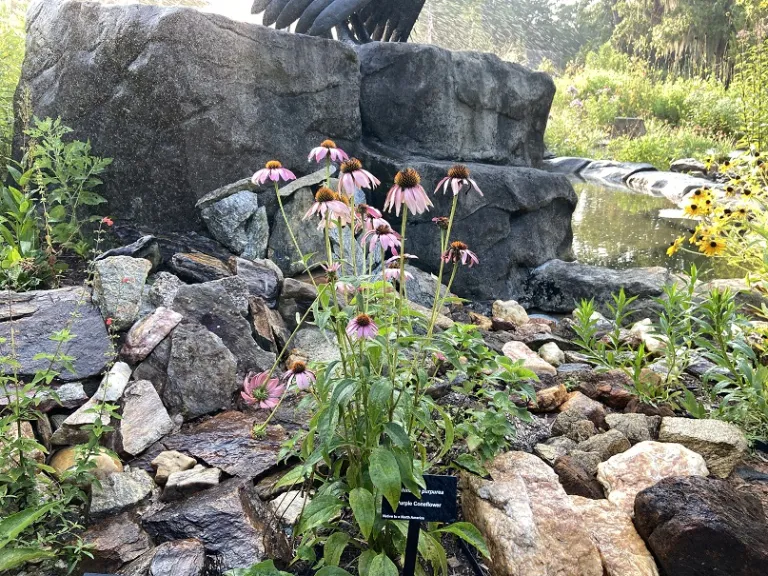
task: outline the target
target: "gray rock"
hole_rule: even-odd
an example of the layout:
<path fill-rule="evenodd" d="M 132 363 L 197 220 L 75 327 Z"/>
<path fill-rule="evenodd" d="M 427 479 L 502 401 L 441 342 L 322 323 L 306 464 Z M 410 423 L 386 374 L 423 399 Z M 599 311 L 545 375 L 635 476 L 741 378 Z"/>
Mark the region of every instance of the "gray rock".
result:
<path fill-rule="evenodd" d="M 339 345 L 335 334 L 329 331 L 322 331 L 316 327 L 312 326 L 307 326 L 296 333 L 290 347 L 300 350 L 312 362 L 329 363 L 340 359 Z"/>
<path fill-rule="evenodd" d="M 243 258 L 237 258 L 235 261 L 235 274 L 244 281 L 249 295 L 261 298 L 272 307 L 274 307 L 278 298 L 284 278 L 281 269 L 270 260 L 264 259 L 259 259 L 251 260 Z"/>
<path fill-rule="evenodd" d="M 168 308 L 172 306 L 173 301 L 179 288 L 184 284 L 177 276 L 167 272 L 158 272 L 152 279 L 152 283 L 149 289 L 148 295 L 150 303 L 156 307 L 164 307 Z"/>
<path fill-rule="evenodd" d="M 220 570 L 229 570 L 235 568 L 246 568 L 267 558 L 275 558 L 285 554 L 287 546 L 284 535 L 269 526 L 269 513 L 253 491 L 250 482 L 232 478 L 216 487 L 179 502 L 171 504 L 158 512 L 144 517 L 143 522 L 146 529 L 156 540 L 163 541 L 196 538 L 203 542 L 207 555 L 213 556 Z"/>
<path fill-rule="evenodd" d="M 296 191 L 288 201 L 284 201 L 285 214 L 303 256 L 315 255 L 308 262 L 310 270 L 326 260 L 326 249 L 323 232 L 317 229 L 317 220 L 306 221 L 302 219 L 314 202 L 314 196 L 312 190 L 308 188 L 303 188 Z M 268 255 L 269 259 L 278 265 L 286 276 L 290 276 L 305 272 L 306 268 L 301 261 L 301 257 L 293 244 L 286 221 L 279 212 L 275 218 L 270 237 Z"/>
<path fill-rule="evenodd" d="M 135 364 L 145 359 L 155 348 L 182 320 L 182 315 L 163 307 L 159 307 L 151 314 L 145 317 L 135 324 L 129 331 L 120 353 L 121 357 L 130 363 Z"/>
<path fill-rule="evenodd" d="M 149 570 L 149 576 L 204 576 L 206 569 L 206 561 L 205 548 L 202 542 L 196 538 L 163 543 L 156 548 Z"/>
<path fill-rule="evenodd" d="M 193 469 L 174 472 L 169 475 L 162 496 L 163 501 L 170 501 L 184 498 L 193 493 L 210 488 L 219 484 L 221 472 L 218 468 L 207 468 L 201 465 L 196 465 Z"/>
<path fill-rule="evenodd" d="M 137 380 L 147 380 L 151 382 L 162 397 L 169 380 L 168 375 L 168 366 L 170 361 L 171 351 L 171 336 L 161 341 L 154 349 L 145 360 L 140 363 L 135 369 L 133 373 L 133 378 Z"/>
<path fill-rule="evenodd" d="M 153 264 L 148 260 L 126 256 L 113 256 L 95 262 L 94 289 L 94 300 L 98 305 L 104 318 L 111 318 L 113 330 L 122 330 L 130 328 L 138 317 L 139 309 L 146 280 Z"/>
<path fill-rule="evenodd" d="M 627 179 L 631 176 L 641 172 L 656 171 L 656 168 L 650 164 L 644 163 L 631 163 L 608 161 L 593 161 L 579 171 L 579 176 L 588 181 L 592 181 L 600 183 L 604 185 L 618 187 L 625 187 Z"/>
<path fill-rule="evenodd" d="M 368 138 L 403 153 L 446 160 L 501 163 L 535 167 L 542 161 L 544 152 L 543 134 L 554 93 L 554 84 L 548 75 L 531 71 L 519 65 L 501 61 L 496 55 L 473 52 L 454 52 L 425 44 L 381 43 L 375 42 L 358 47 L 362 77 L 360 107 L 365 133 Z M 439 82 L 413 82 L 414 78 L 440 78 Z M 430 102 L 430 106 L 413 106 L 413 102 Z"/>
<path fill-rule="evenodd" d="M 510 444 L 509 449 L 514 451 L 533 452 L 536 445 L 541 443 L 548 439 L 551 435 L 551 424 L 544 418 L 540 418 L 536 416 L 532 416 L 532 420 L 528 422 L 515 417 L 510 420 L 515 430 L 515 435 Z"/>
<path fill-rule="evenodd" d="M 196 464 L 196 460 L 177 451 L 173 450 L 162 451 L 151 462 L 152 467 L 156 470 L 155 478 L 155 482 L 160 485 L 165 485 L 170 475 L 174 473 L 192 469 Z"/>
<path fill-rule="evenodd" d="M 606 461 L 613 456 L 629 450 L 631 446 L 626 437 L 619 430 L 609 430 L 607 432 L 595 435 L 581 442 L 577 445 L 577 449 L 584 452 L 592 452 L 598 454 L 602 461 Z"/>
<path fill-rule="evenodd" d="M 593 477 L 595 477 L 597 473 L 599 464 L 603 461 L 601 456 L 598 452 L 586 451 L 576 448 L 568 452 L 568 456 L 574 461 L 580 463 L 578 464 Z"/>
<path fill-rule="evenodd" d="M 18 377 L 24 378 L 34 376 L 37 371 L 46 370 L 50 364 L 50 360 L 35 357 L 41 353 L 66 355 L 73 358 L 72 365 L 74 372 L 69 371 L 59 362 L 55 362 L 52 367 L 62 381 L 75 381 L 100 375 L 113 357 L 112 344 L 99 309 L 91 304 L 89 292 L 82 288 L 73 287 L 47 291 L 32 291 L 24 293 L 4 292 L 0 294 L 0 309 L 16 309 L 23 306 L 29 311 L 14 318 L 16 356 L 19 366 L 15 371 Z M 50 339 L 52 334 L 68 327 L 73 338 L 61 344 Z M 0 322 L 0 338 L 10 341 L 11 322 Z M 6 363 L 0 366 L 0 373 L 9 374 L 12 370 Z"/>
<path fill-rule="evenodd" d="M 303 315 L 311 306 L 317 297 L 318 293 L 314 286 L 308 283 L 286 277 L 284 283 L 280 299 L 278 303 L 278 309 L 288 328 L 292 330 L 297 327 L 296 315 Z"/>
<path fill-rule="evenodd" d="M 237 373 L 237 359 L 225 345 L 221 338 L 200 324 L 194 323 L 182 323 L 175 329 L 172 337 L 170 355 L 167 371 L 168 381 L 163 390 L 162 396 L 165 406 L 174 414 L 181 413 L 186 420 L 231 407 L 234 394 L 241 385 Z"/>
<path fill-rule="evenodd" d="M 595 435 L 597 431 L 594 423 L 586 418 L 581 412 L 572 408 L 558 414 L 552 426 L 552 434 L 565 436 L 575 442 L 581 442 Z"/>
<path fill-rule="evenodd" d="M 720 186 L 707 179 L 669 172 L 659 172 L 647 171 L 634 174 L 627 179 L 626 183 L 629 188 L 648 194 L 665 197 L 676 204 L 681 204 L 687 194 L 695 189 L 704 187 L 715 188 Z"/>
<path fill-rule="evenodd" d="M 406 288 L 407 298 L 411 301 L 431 309 L 434 303 L 434 299 L 437 292 L 437 278 L 434 274 L 423 271 L 409 264 L 406 264 L 406 271 L 412 274 L 413 278 L 406 280 Z M 447 287 L 443 285 L 440 292 L 443 297 L 451 297 L 456 296 L 448 291 Z M 444 307 L 444 313 L 448 309 Z"/>
<path fill-rule="evenodd" d="M 31 12 L 28 20 L 30 44 L 23 67 L 23 84 L 29 87 L 33 112 L 39 117 L 59 117 L 74 130 L 73 138 L 89 139 L 100 155 L 116 158 L 104 180 L 103 192 L 113 213 L 154 230 L 183 231 L 203 228 L 194 205 L 198 198 L 235 178 L 250 176 L 267 161 L 278 157 L 286 166 L 300 169 L 307 166 L 307 152 L 328 136 L 344 149 L 361 138 L 359 63 L 352 49 L 340 42 L 287 33 L 191 9 L 141 5 L 109 6 L 88 2 L 40 3 Z"/>
<path fill-rule="evenodd" d="M 576 175 L 589 164 L 593 161 L 589 159 L 576 157 L 557 157 L 550 159 L 545 159 L 542 164 L 542 168 L 550 172 L 568 175 Z"/>
<path fill-rule="evenodd" d="M 173 255 L 170 263 L 170 267 L 177 276 L 186 281 L 196 283 L 214 281 L 232 276 L 232 272 L 228 266 L 218 258 L 202 253 L 177 253 Z"/>
<path fill-rule="evenodd" d="M 140 380 L 128 386 L 124 393 L 122 415 L 119 425 L 123 451 L 133 456 L 137 456 L 152 444 L 172 431 L 174 426 L 157 392 L 151 382 L 144 380 Z"/>
<path fill-rule="evenodd" d="M 565 357 L 563 352 L 555 342 L 549 342 L 544 344 L 539 348 L 538 353 L 544 361 L 556 367 L 556 368 L 565 362 Z"/>
<path fill-rule="evenodd" d="M 157 238 L 151 235 L 146 235 L 129 244 L 121 247 L 108 250 L 97 256 L 94 260 L 101 260 L 113 256 L 128 256 L 134 258 L 146 259 L 151 262 L 153 271 L 157 269 L 162 263 L 162 257 Z"/>
<path fill-rule="evenodd" d="M 685 158 L 673 161 L 670 165 L 670 171 L 678 173 L 692 173 L 690 172 L 705 174 L 707 171 L 706 165 L 702 162 L 694 158 Z"/>
<path fill-rule="evenodd" d="M 606 304 L 613 303 L 612 294 L 618 293 L 620 288 L 624 288 L 627 297 L 637 296 L 639 300 L 634 303 L 638 309 L 652 298 L 660 296 L 664 285 L 670 280 L 670 273 L 664 268 L 635 268 L 620 270 L 615 270 L 572 262 L 565 262 L 561 260 L 551 260 L 532 271 L 527 283 L 526 294 L 532 306 L 550 312 L 571 313 L 582 299 L 594 299 L 598 308 L 604 308 Z"/>
<path fill-rule="evenodd" d="M 143 470 L 133 469 L 129 471 L 114 473 L 101 480 L 101 486 L 94 486 L 91 499 L 90 512 L 91 518 L 98 519 L 118 514 L 135 506 L 150 496 L 155 486 L 151 477 Z"/>
<path fill-rule="evenodd" d="M 201 216 L 212 236 L 234 253 L 249 258 L 262 258 L 266 255 L 267 245 L 269 238 L 269 225 L 265 207 L 260 207 L 255 193 L 247 191 L 240 191 L 207 205 L 200 210 Z"/>
<path fill-rule="evenodd" d="M 130 513 L 124 513 L 116 517 L 111 518 L 90 527 L 83 536 L 84 542 L 89 546 L 88 550 L 93 557 L 84 556 L 78 568 L 89 571 L 95 570 L 113 572 L 125 564 L 134 560 L 151 548 L 151 542 L 147 533 L 143 531 L 139 525 Z"/>
<path fill-rule="evenodd" d="M 243 376 L 248 372 L 261 372 L 271 368 L 275 359 L 275 355 L 260 348 L 253 337 L 251 327 L 248 321 L 248 289 L 242 278 L 234 277 L 205 283 L 180 287 L 174 300 L 173 309 L 182 314 L 186 318 L 195 320 L 219 337 L 228 350 L 233 354 L 237 362 L 238 375 Z"/>
<path fill-rule="evenodd" d="M 653 439 L 651 433 L 653 425 L 649 417 L 643 414 L 632 413 L 628 414 L 616 413 L 606 415 L 605 419 L 608 426 L 612 429 L 618 430 L 633 444 L 644 441 L 648 441 Z"/>
<path fill-rule="evenodd" d="M 544 443 L 536 444 L 533 451 L 536 455 L 540 457 L 552 466 L 554 466 L 556 460 L 561 456 L 565 456 L 576 447 L 576 442 L 563 436 L 547 439 Z"/>
<path fill-rule="evenodd" d="M 292 490 L 280 495 L 268 504 L 273 511 L 274 515 L 286 526 L 294 526 L 301 516 L 304 509 L 311 499 L 307 494 L 299 490 Z"/>
<path fill-rule="evenodd" d="M 476 180 L 484 196 L 471 192 L 462 196 L 456 211 L 452 239 L 464 241 L 479 258 L 480 265 L 469 269 L 462 267 L 457 274 L 451 290 L 459 296 L 481 300 L 520 298 L 530 270 L 554 258 L 571 259 L 572 230 L 571 219 L 577 198 L 566 177 L 537 170 L 468 163 L 472 178 Z M 406 251 L 419 257 L 418 264 L 424 271 L 437 274 L 440 262 L 440 234 L 432 219 L 437 216 L 447 216 L 450 212 L 453 196 L 442 194 L 431 195 L 434 208 L 419 216 L 409 215 Z M 413 159 L 389 160 L 372 154 L 368 156 L 369 168 L 384 181 L 391 181 L 402 166 L 410 166 L 420 173 L 423 184 L 429 188 L 444 177 L 451 164 Z M 386 190 L 382 186 L 371 194 L 375 206 L 383 205 Z"/>

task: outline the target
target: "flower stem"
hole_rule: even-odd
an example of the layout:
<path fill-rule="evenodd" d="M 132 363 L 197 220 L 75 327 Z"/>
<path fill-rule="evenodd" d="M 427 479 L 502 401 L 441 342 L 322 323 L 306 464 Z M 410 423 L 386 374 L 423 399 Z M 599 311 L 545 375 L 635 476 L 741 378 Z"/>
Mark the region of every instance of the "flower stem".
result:
<path fill-rule="evenodd" d="M 318 286 L 309 268 L 306 260 L 292 229 L 283 205 L 279 190 L 278 183 L 275 181 L 275 190 L 278 203 L 282 216 L 291 239 L 304 267 L 307 274 L 313 286 L 318 290 Z"/>

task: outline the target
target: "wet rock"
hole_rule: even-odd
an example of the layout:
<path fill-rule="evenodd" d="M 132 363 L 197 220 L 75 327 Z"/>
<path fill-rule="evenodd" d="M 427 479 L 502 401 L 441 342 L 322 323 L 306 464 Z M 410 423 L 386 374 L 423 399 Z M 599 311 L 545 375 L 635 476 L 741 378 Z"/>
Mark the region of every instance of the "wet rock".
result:
<path fill-rule="evenodd" d="M 131 364 L 135 364 L 145 359 L 154 349 L 181 321 L 183 317 L 174 311 L 160 306 L 151 314 L 143 318 L 130 329 L 120 353 L 122 358 Z"/>
<path fill-rule="evenodd" d="M 673 161 L 670 165 L 670 171 L 680 173 L 689 173 L 691 172 L 705 174 L 707 171 L 706 165 L 702 162 L 694 158 L 685 158 Z"/>
<path fill-rule="evenodd" d="M 552 469 L 535 456 L 518 452 L 501 454 L 487 466 L 491 480 L 465 475 L 462 503 L 465 518 L 476 526 L 484 536 L 490 551 L 490 566 L 492 573 L 501 576 L 518 576 L 538 574 L 556 574 L 564 576 L 603 576 L 603 570 L 599 554 Z"/>
<path fill-rule="evenodd" d="M 168 380 L 162 394 L 164 404 L 172 414 L 182 414 L 186 420 L 231 407 L 234 394 L 240 387 L 241 383 L 237 373 L 237 359 L 225 345 L 221 338 L 203 326 L 195 323 L 182 323 L 174 330 L 167 372 Z M 250 329 L 245 335 L 250 337 Z"/>
<path fill-rule="evenodd" d="M 99 307 L 104 319 L 112 318 L 112 329 L 117 330 L 124 330 L 130 328 L 137 319 L 145 283 L 152 265 L 148 260 L 135 258 L 127 256 L 114 256 L 94 262 L 95 273 L 94 278 L 94 301 Z"/>
<path fill-rule="evenodd" d="M 151 235 L 140 236 L 136 241 L 124 246 L 108 250 L 97 256 L 94 260 L 102 260 L 114 256 L 126 256 L 134 258 L 148 260 L 152 265 L 152 270 L 156 270 L 162 263 L 162 257 L 157 239 Z"/>
<path fill-rule="evenodd" d="M 272 261 L 264 259 L 257 259 L 251 260 L 243 258 L 238 258 L 233 260 L 235 273 L 244 281 L 250 296 L 262 298 L 270 307 L 274 307 L 278 298 L 284 278 L 280 268 L 275 265 Z"/>
<path fill-rule="evenodd" d="M 90 515 L 94 520 L 118 514 L 135 506 L 150 496 L 155 487 L 153 480 L 145 471 L 136 469 L 125 472 L 118 472 L 108 475 L 100 482 L 100 486 L 93 486 L 90 508 Z"/>
<path fill-rule="evenodd" d="M 542 359 L 522 342 L 511 341 L 503 345 L 503 354 L 514 361 L 523 360 L 523 366 L 537 374 L 548 374 L 553 376 L 557 374 L 556 369 L 551 365 Z"/>
<path fill-rule="evenodd" d="M 32 291 L 23 293 L 3 292 L 0 296 L 0 309 L 6 310 L 24 306 L 28 312 L 19 317 L 14 316 L 16 356 L 19 366 L 15 371 L 20 378 L 33 377 L 37 371 L 46 370 L 50 364 L 50 360 L 36 357 L 40 354 L 57 354 L 71 356 L 74 373 L 56 361 L 52 369 L 59 373 L 58 379 L 65 381 L 76 381 L 100 375 L 111 360 L 112 344 L 99 309 L 91 304 L 89 292 L 78 287 L 43 291 Z M 51 334 L 68 327 L 73 338 L 61 344 L 50 339 Z M 10 322 L 0 322 L 0 338 L 10 341 Z M 4 364 L 0 369 L 0 373 L 9 374 L 10 368 Z"/>
<path fill-rule="evenodd" d="M 501 300 L 496 300 L 492 306 L 492 314 L 494 318 L 498 318 L 504 321 L 517 325 L 523 325 L 528 323 L 529 319 L 527 312 L 523 307 L 514 300 L 503 301 Z"/>
<path fill-rule="evenodd" d="M 559 348 L 557 344 L 552 341 L 541 346 L 538 351 L 541 358 L 556 368 L 565 362 L 565 357 L 563 351 Z"/>
<path fill-rule="evenodd" d="M 768 568 L 768 524 L 759 501 L 751 495 L 735 490 L 724 481 L 696 476 L 664 479 L 638 494 L 634 504 L 636 528 L 655 556 L 663 573 L 676 576 L 705 576 L 717 574 L 732 576 L 763 576 Z"/>
<path fill-rule="evenodd" d="M 94 424 L 98 418 L 104 426 L 110 425 L 110 414 L 98 412 L 98 406 L 103 403 L 117 403 L 122 397 L 131 375 L 131 368 L 123 362 L 117 362 L 103 378 L 98 389 L 90 399 L 73 413 L 66 418 L 62 424 L 54 433 L 51 438 L 51 442 L 56 445 L 73 444 L 87 441 L 89 433 L 83 426 Z"/>
<path fill-rule="evenodd" d="M 601 403 L 591 399 L 578 391 L 569 393 L 567 400 L 559 407 L 560 412 L 575 410 L 585 418 L 593 422 L 597 428 L 606 429 L 605 417 L 606 413 L 605 408 Z"/>
<path fill-rule="evenodd" d="M 173 255 L 170 265 L 171 270 L 181 279 L 188 282 L 197 283 L 201 283 L 218 280 L 232 276 L 232 272 L 228 266 L 218 258 L 202 253 L 178 253 Z"/>
<path fill-rule="evenodd" d="M 627 297 L 638 296 L 638 300 L 634 303 L 639 309 L 646 305 L 651 298 L 661 296 L 663 286 L 670 280 L 669 272 L 663 267 L 615 270 L 560 260 L 551 260 L 532 271 L 528 280 L 526 294 L 532 306 L 547 312 L 571 313 L 581 300 L 594 298 L 596 306 L 601 310 L 607 303 L 613 303 L 612 295 L 619 292 L 619 288 L 624 288 Z"/>
<path fill-rule="evenodd" d="M 581 178 L 591 182 L 595 182 L 610 186 L 625 186 L 625 181 L 632 175 L 639 172 L 656 170 L 652 165 L 643 163 L 623 162 L 619 162 L 608 160 L 598 160 L 590 162 L 586 167 L 581 169 L 579 174 Z"/>
<path fill-rule="evenodd" d="M 714 186 L 710 180 L 672 172 L 662 172 L 646 171 L 632 175 L 627 179 L 626 184 L 631 189 L 654 195 L 662 195 L 677 205 L 682 203 L 686 195 L 695 189 L 705 187 L 710 188 Z"/>
<path fill-rule="evenodd" d="M 598 466 L 597 480 L 602 484 L 608 499 L 628 514 L 632 515 L 635 498 L 638 493 L 665 478 L 675 476 L 707 476 L 709 473 L 704 460 L 700 455 L 678 444 L 665 444 L 651 441 L 638 443 L 627 451 L 612 457 Z"/>
<path fill-rule="evenodd" d="M 170 418 L 157 392 L 151 382 L 144 380 L 129 384 L 124 393 L 122 415 L 119 426 L 122 447 L 123 451 L 133 456 L 140 454 L 152 444 L 173 430 L 174 424 Z"/>
<path fill-rule="evenodd" d="M 744 455 L 748 447 L 746 438 L 741 430 L 732 424 L 718 420 L 706 419 L 699 420 L 684 418 L 676 418 L 666 417 L 662 419 L 658 441 L 678 443 L 703 456 L 709 470 L 712 474 L 721 478 L 727 478 Z"/>
<path fill-rule="evenodd" d="M 215 195 L 216 191 L 203 198 L 197 203 L 202 218 L 212 236 L 234 253 L 249 258 L 263 258 L 266 254 L 269 237 L 269 227 L 266 209 L 259 205 L 257 195 L 250 191 L 243 190 L 221 197 L 214 201 L 208 200 Z"/>
<path fill-rule="evenodd" d="M 542 168 L 550 172 L 559 173 L 569 175 L 573 175 L 577 174 L 593 161 L 585 158 L 573 157 L 554 157 L 556 158 L 546 159 L 543 162 Z"/>
<path fill-rule="evenodd" d="M 177 451 L 173 450 L 160 452 L 151 462 L 152 467 L 156 470 L 155 481 L 158 485 L 165 485 L 170 475 L 174 473 L 192 469 L 196 464 L 196 460 Z"/>
<path fill-rule="evenodd" d="M 568 398 L 568 392 L 564 385 L 558 383 L 558 385 L 545 388 L 536 392 L 536 397 L 535 402 L 530 408 L 536 411 L 543 412 L 551 412 L 557 409 Z"/>
<path fill-rule="evenodd" d="M 569 451 L 575 448 L 577 443 L 563 436 L 547 439 L 544 443 L 536 444 L 533 451 L 534 453 L 548 463 L 553 466 L 558 457 L 567 455 Z"/>
<path fill-rule="evenodd" d="M 151 548 L 151 542 L 148 535 L 141 528 L 130 513 L 124 513 L 116 517 L 106 520 L 89 528 L 82 537 L 94 558 L 84 557 L 79 568 L 89 571 L 113 572 L 125 564 L 132 561 Z"/>
<path fill-rule="evenodd" d="M 268 521 L 269 515 L 265 507 L 254 494 L 250 482 L 232 478 L 216 487 L 179 502 L 170 504 L 160 511 L 145 517 L 143 521 L 145 528 L 154 539 L 162 541 L 196 538 L 202 542 L 208 555 L 214 557 L 220 569 L 246 568 L 265 559 L 284 557 L 287 547 L 282 533 L 271 528 Z"/>
<path fill-rule="evenodd" d="M 184 284 L 178 277 L 170 273 L 162 271 L 154 275 L 152 284 L 149 289 L 148 296 L 150 303 L 156 307 L 160 307 L 171 308 L 179 288 Z"/>
<path fill-rule="evenodd" d="M 578 496 L 570 496 L 571 503 L 581 517 L 584 527 L 599 550 L 605 576 L 658 576 L 659 572 L 653 557 L 635 528 L 631 518 L 607 500 L 589 499 Z"/>
<path fill-rule="evenodd" d="M 220 338 L 223 343 L 236 359 L 238 375 L 243 376 L 248 372 L 260 372 L 270 369 L 274 362 L 275 355 L 260 348 L 255 342 L 248 319 L 248 290 L 244 281 L 237 277 L 193 285 L 187 285 L 180 287 L 173 304 L 173 309 L 189 319 L 194 319 Z M 176 338 L 177 328 L 174 337 L 174 343 Z"/>
<path fill-rule="evenodd" d="M 206 569 L 206 562 L 205 547 L 199 539 L 187 539 L 168 542 L 159 545 L 155 551 L 149 570 L 149 576 L 204 576 Z"/>
<path fill-rule="evenodd" d="M 565 436 L 575 442 L 581 442 L 598 433 L 594 423 L 586 418 L 580 411 L 573 409 L 563 411 L 558 414 L 552 426 L 552 434 Z"/>
<path fill-rule="evenodd" d="M 607 432 L 598 434 L 578 444 L 577 449 L 586 452 L 593 452 L 598 454 L 603 462 L 613 456 L 629 450 L 630 444 L 627 438 L 618 430 L 610 430 Z"/>
<path fill-rule="evenodd" d="M 586 498 L 595 499 L 600 499 L 604 498 L 603 490 L 600 484 L 592 474 L 579 462 L 570 456 L 566 455 L 558 458 L 555 463 L 554 470 L 566 494 L 582 496 Z"/>
<path fill-rule="evenodd" d="M 87 445 L 79 445 L 64 448 L 55 453 L 50 460 L 50 466 L 60 475 L 64 472 L 71 469 L 77 464 L 79 460 L 84 459 L 88 453 Z M 104 448 L 100 448 L 98 451 L 94 451 L 89 459 L 93 462 L 94 466 L 91 471 L 98 479 L 102 480 L 111 474 L 123 471 L 123 466 L 119 459 L 114 456 Z"/>
<path fill-rule="evenodd" d="M 207 468 L 201 465 L 196 465 L 192 469 L 174 472 L 169 475 L 161 498 L 165 501 L 179 500 L 193 493 L 210 488 L 219 484 L 221 472 L 218 468 Z"/>
<path fill-rule="evenodd" d="M 659 426 L 654 426 L 652 418 L 642 414 L 626 414 L 615 413 L 606 415 L 606 423 L 611 430 L 619 430 L 632 444 L 655 439 L 650 432 Z"/>

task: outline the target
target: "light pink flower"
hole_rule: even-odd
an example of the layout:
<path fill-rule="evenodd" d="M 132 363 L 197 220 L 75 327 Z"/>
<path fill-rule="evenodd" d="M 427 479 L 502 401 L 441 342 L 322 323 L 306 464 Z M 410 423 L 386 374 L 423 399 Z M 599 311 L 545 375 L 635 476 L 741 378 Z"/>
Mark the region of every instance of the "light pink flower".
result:
<path fill-rule="evenodd" d="M 344 193 L 348 196 L 354 196 L 355 188 L 373 188 L 380 184 L 379 180 L 369 172 L 363 169 L 360 161 L 355 158 L 351 158 L 340 165 L 339 191 Z"/>
<path fill-rule="evenodd" d="M 280 180 L 289 181 L 297 179 L 294 173 L 287 169 L 282 167 L 282 165 L 279 161 L 273 160 L 266 163 L 265 168 L 258 171 L 252 176 L 252 184 L 264 184 L 268 179 L 274 182 L 278 182 Z"/>
<path fill-rule="evenodd" d="M 335 224 L 337 220 L 341 220 L 343 225 L 351 222 L 351 215 L 349 207 L 334 191 L 329 188 L 323 186 L 315 193 L 315 201 L 302 219 L 306 220 L 315 215 L 319 215 L 321 219 L 317 228 L 322 228 L 329 217 L 331 224 Z"/>
<path fill-rule="evenodd" d="M 442 260 L 447 263 L 460 263 L 466 266 L 468 262 L 470 268 L 475 264 L 479 264 L 479 261 L 475 253 L 469 250 L 466 244 L 459 241 L 451 242 L 449 249 L 442 255 Z"/>
<path fill-rule="evenodd" d="M 378 329 L 371 317 L 366 314 L 360 314 L 349 322 L 346 329 L 347 334 L 351 337 L 356 337 L 360 339 L 374 339 L 378 333 Z"/>
<path fill-rule="evenodd" d="M 356 206 L 356 231 L 364 230 L 367 231 L 372 229 L 373 225 L 373 219 L 382 219 L 382 213 L 377 209 L 366 204 L 360 204 Z"/>
<path fill-rule="evenodd" d="M 394 231 L 386 220 L 377 218 L 372 221 L 371 225 L 371 229 L 364 233 L 361 239 L 361 244 L 365 244 L 367 240 L 369 243 L 369 251 L 373 252 L 378 242 L 386 251 L 390 249 L 395 250 L 401 246 L 400 235 Z"/>
<path fill-rule="evenodd" d="M 244 380 L 243 390 L 240 394 L 247 404 L 252 405 L 258 405 L 258 407 L 264 409 L 273 408 L 277 406 L 286 390 L 286 386 L 280 383 L 278 378 L 269 379 L 269 372 L 264 372 L 257 374 L 249 373 Z"/>
<path fill-rule="evenodd" d="M 462 190 L 468 191 L 473 189 L 483 196 L 482 193 L 474 179 L 470 178 L 470 171 L 465 165 L 455 165 L 448 170 L 448 175 L 439 182 L 435 190 L 436 194 L 442 186 L 444 194 L 449 190 L 449 186 L 452 191 L 454 196 L 458 195 Z"/>
<path fill-rule="evenodd" d="M 404 203 L 412 214 L 420 214 L 428 210 L 432 204 L 420 183 L 421 179 L 417 171 L 411 168 L 408 168 L 397 173 L 395 177 L 395 184 L 390 190 L 386 198 L 384 206 L 384 211 L 391 211 L 393 207 L 398 217 Z"/>
<path fill-rule="evenodd" d="M 299 390 L 308 390 L 316 380 L 316 376 L 314 372 L 308 370 L 305 362 L 296 360 L 293 363 L 289 370 L 285 373 L 284 378 L 287 384 L 295 383 Z"/>
<path fill-rule="evenodd" d="M 330 140 L 324 140 L 320 146 L 313 149 L 310 153 L 308 160 L 310 161 L 313 159 L 318 163 L 322 162 L 326 157 L 330 156 L 331 161 L 338 162 L 343 162 L 349 159 L 348 155 L 341 149 L 337 147 L 334 141 Z"/>

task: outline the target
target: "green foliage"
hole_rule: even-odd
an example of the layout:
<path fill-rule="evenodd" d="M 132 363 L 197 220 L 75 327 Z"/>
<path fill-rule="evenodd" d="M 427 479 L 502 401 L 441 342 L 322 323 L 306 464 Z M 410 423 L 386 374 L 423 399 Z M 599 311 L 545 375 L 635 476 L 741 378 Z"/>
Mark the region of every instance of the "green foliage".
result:
<path fill-rule="evenodd" d="M 11 153 L 14 123 L 13 107 L 15 94 L 21 73 L 21 66 L 24 54 L 24 15 L 27 5 L 27 1 L 9 0 L 1 0 L 0 5 L 0 179 L 5 176 L 4 166 Z"/>
<path fill-rule="evenodd" d="M 743 142 L 747 147 L 754 146 L 759 150 L 768 150 L 768 38 L 762 39 L 739 38 L 738 47 L 734 90 L 740 95 L 742 104 L 740 111 L 744 137 Z"/>

